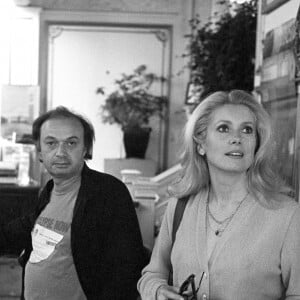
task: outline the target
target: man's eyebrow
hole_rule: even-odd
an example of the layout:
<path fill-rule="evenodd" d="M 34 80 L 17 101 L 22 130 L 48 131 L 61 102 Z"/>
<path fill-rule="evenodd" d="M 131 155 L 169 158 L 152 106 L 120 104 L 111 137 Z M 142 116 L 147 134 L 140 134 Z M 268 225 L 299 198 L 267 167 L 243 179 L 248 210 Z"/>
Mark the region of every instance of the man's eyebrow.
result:
<path fill-rule="evenodd" d="M 44 139 L 57 139 L 53 136 L 49 135 L 47 136 L 45 136 Z"/>
<path fill-rule="evenodd" d="M 64 140 L 75 139 L 79 139 L 79 137 L 77 136 L 71 136 L 69 137 L 68 137 Z M 56 141 L 57 138 L 53 136 L 49 135 L 50 136 L 46 136 L 44 139 L 46 140 L 47 139 L 55 139 Z"/>

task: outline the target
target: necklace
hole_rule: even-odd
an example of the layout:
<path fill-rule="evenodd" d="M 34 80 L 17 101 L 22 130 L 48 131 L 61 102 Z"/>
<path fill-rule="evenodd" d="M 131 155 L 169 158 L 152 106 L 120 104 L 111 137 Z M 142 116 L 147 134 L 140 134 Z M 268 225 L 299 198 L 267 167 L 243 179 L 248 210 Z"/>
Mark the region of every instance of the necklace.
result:
<path fill-rule="evenodd" d="M 214 228 L 212 224 L 211 223 L 210 219 L 208 217 L 207 223 L 210 228 L 214 233 L 217 237 L 221 237 L 222 234 L 225 230 L 227 226 L 226 227 L 226 223 L 224 227 L 222 227 Z"/>
<path fill-rule="evenodd" d="M 208 217 L 208 224 L 213 231 L 214 231 L 215 235 L 220 237 L 227 227 L 239 209 L 241 205 L 245 200 L 247 197 L 249 193 L 248 191 L 245 196 L 243 198 L 239 203 L 235 210 L 234 210 L 232 214 L 223 220 L 219 220 L 216 218 L 215 217 L 210 210 L 209 205 L 209 201 L 207 200 L 206 206 L 206 210 L 207 216 L 211 217 L 212 220 L 220 226 L 216 229 L 213 228 L 209 219 Z"/>

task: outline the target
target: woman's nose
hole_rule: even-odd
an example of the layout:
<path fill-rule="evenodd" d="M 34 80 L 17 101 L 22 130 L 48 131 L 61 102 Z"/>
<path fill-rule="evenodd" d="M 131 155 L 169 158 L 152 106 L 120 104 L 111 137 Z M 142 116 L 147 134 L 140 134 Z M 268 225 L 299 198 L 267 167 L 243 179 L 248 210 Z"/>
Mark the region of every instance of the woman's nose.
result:
<path fill-rule="evenodd" d="M 234 133 L 230 138 L 230 144 L 241 144 L 241 138 L 239 133 Z"/>

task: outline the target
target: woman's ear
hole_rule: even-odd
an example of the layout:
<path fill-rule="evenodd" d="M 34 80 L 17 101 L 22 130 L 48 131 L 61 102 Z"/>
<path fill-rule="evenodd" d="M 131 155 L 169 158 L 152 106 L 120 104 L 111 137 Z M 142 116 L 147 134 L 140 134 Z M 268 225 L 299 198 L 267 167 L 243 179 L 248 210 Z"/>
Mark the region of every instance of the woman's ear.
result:
<path fill-rule="evenodd" d="M 198 144 L 197 146 L 197 150 L 200 155 L 203 156 L 205 155 L 205 150 L 201 147 L 202 146 Z"/>

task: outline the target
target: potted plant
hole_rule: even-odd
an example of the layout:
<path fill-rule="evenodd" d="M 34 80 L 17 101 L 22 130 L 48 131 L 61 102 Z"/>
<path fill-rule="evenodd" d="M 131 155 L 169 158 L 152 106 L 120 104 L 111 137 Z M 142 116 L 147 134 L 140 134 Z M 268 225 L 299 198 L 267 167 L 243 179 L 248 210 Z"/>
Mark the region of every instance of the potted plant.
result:
<path fill-rule="evenodd" d="M 229 11 L 220 15 L 216 14 L 217 20 L 213 19 L 203 25 L 198 16 L 190 20 L 191 33 L 184 36 L 188 39 L 187 48 L 187 52 L 182 56 L 189 59 L 188 67 L 191 75 L 190 81 L 195 88 L 193 95 L 194 101 L 190 104 L 197 104 L 205 97 L 213 92 L 220 90 L 242 89 L 249 91 L 253 91 L 255 47 L 257 16 L 257 0 L 249 0 L 239 4 L 235 3 Z"/>
<path fill-rule="evenodd" d="M 148 72 L 146 65 L 141 65 L 134 70 L 132 74 L 122 74 L 120 78 L 115 80 L 115 90 L 107 95 L 106 94 L 103 87 L 98 87 L 95 93 L 107 96 L 104 103 L 101 107 L 101 115 L 104 123 L 115 124 L 120 125 L 124 135 L 124 145 L 126 154 L 126 158 L 135 157 L 144 159 L 151 131 L 150 122 L 151 117 L 157 116 L 163 119 L 165 115 L 168 100 L 166 96 L 154 94 L 151 90 L 153 83 L 158 82 L 163 84 L 167 79 Z"/>

